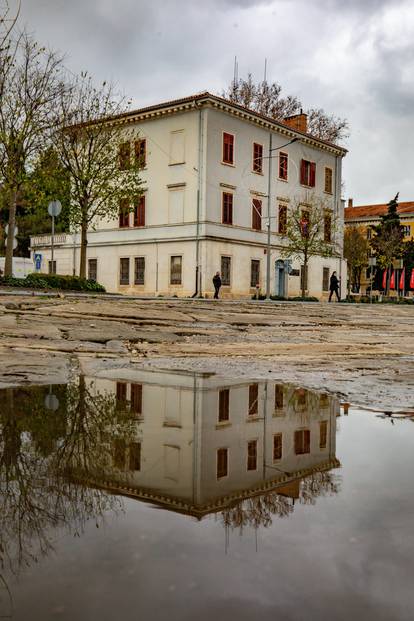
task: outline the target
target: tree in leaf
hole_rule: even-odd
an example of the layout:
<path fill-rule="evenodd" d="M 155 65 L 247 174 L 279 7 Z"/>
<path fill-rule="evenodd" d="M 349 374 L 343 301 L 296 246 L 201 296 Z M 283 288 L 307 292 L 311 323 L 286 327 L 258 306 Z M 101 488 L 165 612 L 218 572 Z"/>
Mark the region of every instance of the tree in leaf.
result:
<path fill-rule="evenodd" d="M 119 117 L 128 110 L 130 104 L 122 97 L 118 96 L 113 85 L 104 82 L 100 87 L 94 86 L 91 77 L 83 74 L 72 82 L 69 96 L 63 95 L 59 106 L 60 120 L 60 130 L 54 134 L 54 144 L 63 165 L 70 175 L 71 191 L 69 210 L 70 223 L 74 230 L 81 230 L 80 266 L 79 275 L 86 278 L 86 270 L 88 231 L 94 228 L 101 219 L 111 219 L 118 216 L 120 208 L 131 210 L 143 191 L 143 185 L 138 173 L 144 164 L 144 155 L 141 150 L 137 131 L 132 128 L 126 128 Z"/>
<path fill-rule="evenodd" d="M 389 283 L 391 270 L 394 259 L 400 258 L 403 252 L 403 241 L 404 235 L 398 212 L 398 199 L 399 193 L 389 202 L 387 213 L 381 217 L 380 225 L 373 227 L 374 236 L 371 242 L 371 246 L 377 259 L 377 265 L 381 268 L 387 270 L 386 295 L 389 291 Z"/>
<path fill-rule="evenodd" d="M 248 74 L 247 79 L 233 80 L 229 86 L 222 92 L 222 96 L 249 109 L 283 122 L 285 118 L 302 112 L 302 103 L 295 95 L 282 96 L 282 87 L 276 82 L 270 83 L 265 80 L 257 83 L 253 81 L 252 75 Z M 347 120 L 327 114 L 322 108 L 311 108 L 306 111 L 308 118 L 308 132 L 316 137 L 336 144 L 349 136 L 349 128 Z"/>
<path fill-rule="evenodd" d="M 34 163 L 49 144 L 55 121 L 55 113 L 61 94 L 65 92 L 65 86 L 62 80 L 62 58 L 55 53 L 39 46 L 31 37 L 24 33 L 4 50 L 0 50 L 0 185 L 8 201 L 8 232 L 5 260 L 5 276 L 12 276 L 13 241 L 16 222 L 16 210 L 21 198 L 23 188 Z"/>
<path fill-rule="evenodd" d="M 313 256 L 331 257 L 335 252 L 334 234 L 338 225 L 333 217 L 332 210 L 329 209 L 324 201 L 314 195 L 309 195 L 306 200 L 295 199 L 293 205 L 289 207 L 287 216 L 285 232 L 285 243 L 281 250 L 281 255 L 290 258 L 296 258 L 302 262 L 301 295 L 304 299 L 306 294 L 309 259 Z"/>
<path fill-rule="evenodd" d="M 356 292 L 359 292 L 362 272 L 369 262 L 367 260 L 369 252 L 369 243 L 364 232 L 364 227 L 354 225 L 345 227 L 344 238 L 344 244 L 343 253 L 348 265 L 348 295 L 351 289 Z"/>

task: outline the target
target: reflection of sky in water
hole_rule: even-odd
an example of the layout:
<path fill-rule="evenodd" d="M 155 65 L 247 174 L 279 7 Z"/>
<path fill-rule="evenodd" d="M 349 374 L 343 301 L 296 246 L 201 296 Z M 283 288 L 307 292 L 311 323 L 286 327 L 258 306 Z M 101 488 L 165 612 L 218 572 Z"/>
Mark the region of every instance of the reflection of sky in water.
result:
<path fill-rule="evenodd" d="M 200 521 L 130 499 L 124 499 L 125 512 L 117 516 L 109 513 L 99 529 L 91 519 L 81 537 L 70 536 L 61 531 L 55 533 L 55 552 L 24 570 L 18 581 L 10 581 L 15 603 L 15 620 L 47 621 L 51 619 L 111 621 L 118 618 L 128 621 L 138 619 L 253 619 L 361 619 L 383 621 L 411 619 L 414 600 L 411 587 L 414 550 L 412 519 L 414 512 L 414 494 L 412 490 L 414 424 L 408 420 L 396 421 L 394 426 L 370 413 L 350 411 L 350 416 L 338 419 L 336 455 L 342 464 L 340 494 L 317 498 L 315 505 L 298 505 L 287 519 L 274 518 L 270 528 L 245 528 L 241 537 L 238 529 L 226 533 L 219 518 L 214 515 Z"/>

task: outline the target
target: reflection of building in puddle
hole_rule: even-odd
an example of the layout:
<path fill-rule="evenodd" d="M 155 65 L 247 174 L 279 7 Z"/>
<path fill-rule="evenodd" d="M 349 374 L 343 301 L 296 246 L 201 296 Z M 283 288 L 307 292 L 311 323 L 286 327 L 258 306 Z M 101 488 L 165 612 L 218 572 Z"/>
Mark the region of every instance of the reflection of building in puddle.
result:
<path fill-rule="evenodd" d="M 120 410 L 129 410 L 137 419 L 137 434 L 133 442 L 126 443 L 122 438 L 112 438 L 113 468 L 106 478 L 105 486 L 116 492 L 151 502 L 172 510 L 199 517 L 222 510 L 225 521 L 240 522 L 242 515 L 288 514 L 295 500 L 310 502 L 319 494 L 337 490 L 327 471 L 340 466 L 335 454 L 336 417 L 339 412 L 339 401 L 328 396 L 272 381 L 244 382 L 227 380 L 211 374 L 140 371 L 134 373 L 133 380 L 115 381 L 103 379 L 87 379 L 90 390 L 115 392 Z"/>

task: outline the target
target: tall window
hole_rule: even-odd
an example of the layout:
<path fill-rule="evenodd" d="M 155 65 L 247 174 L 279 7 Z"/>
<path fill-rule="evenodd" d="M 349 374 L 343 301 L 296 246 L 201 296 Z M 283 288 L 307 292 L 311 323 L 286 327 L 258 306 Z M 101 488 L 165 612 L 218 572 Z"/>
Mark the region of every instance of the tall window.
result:
<path fill-rule="evenodd" d="M 172 256 L 170 266 L 170 285 L 182 285 L 182 256 Z"/>
<path fill-rule="evenodd" d="M 117 382 L 116 385 L 116 399 L 117 403 L 123 405 L 121 406 L 125 406 L 127 398 L 127 384 L 123 382 Z"/>
<path fill-rule="evenodd" d="M 280 235 L 285 235 L 287 231 L 287 206 L 283 205 L 279 205 L 278 231 Z"/>
<path fill-rule="evenodd" d="M 279 384 L 275 384 L 275 409 L 282 409 L 284 406 L 284 390 L 283 385 Z"/>
<path fill-rule="evenodd" d="M 329 283 L 330 279 L 329 274 L 330 271 L 328 267 L 323 267 L 322 287 L 322 290 L 325 292 L 329 291 Z"/>
<path fill-rule="evenodd" d="M 126 170 L 130 168 L 131 156 L 131 146 L 129 142 L 126 142 L 119 145 L 119 168 L 122 170 Z"/>
<path fill-rule="evenodd" d="M 253 199 L 252 202 L 252 228 L 256 230 L 261 230 L 262 228 L 261 216 L 262 212 L 262 201 L 258 199 Z"/>
<path fill-rule="evenodd" d="M 145 283 L 145 257 L 136 257 L 135 260 L 135 265 L 134 284 L 137 285 L 144 285 Z"/>
<path fill-rule="evenodd" d="M 120 201 L 119 210 L 119 227 L 122 228 L 129 227 L 129 205 L 127 200 L 125 199 L 124 199 Z"/>
<path fill-rule="evenodd" d="M 222 224 L 233 224 L 233 193 L 223 192 L 222 197 Z"/>
<path fill-rule="evenodd" d="M 325 167 L 325 180 L 324 189 L 326 193 L 332 193 L 332 169 L 327 167 Z"/>
<path fill-rule="evenodd" d="M 262 145 L 257 143 L 253 143 L 253 164 L 252 168 L 254 172 L 258 173 L 262 173 L 263 163 L 263 147 Z"/>
<path fill-rule="evenodd" d="M 217 475 L 217 479 L 223 478 L 223 477 L 227 476 L 228 472 L 228 448 L 221 448 L 217 450 L 217 469 L 216 471 Z"/>
<path fill-rule="evenodd" d="M 96 258 L 94 259 L 88 259 L 88 279 L 91 280 L 97 281 L 97 260 Z"/>
<path fill-rule="evenodd" d="M 145 195 L 141 195 L 136 199 L 134 207 L 134 227 L 141 227 L 145 226 Z"/>
<path fill-rule="evenodd" d="M 222 285 L 225 286 L 230 286 L 231 284 L 231 257 L 226 256 L 222 256 L 221 259 L 221 277 Z"/>
<path fill-rule="evenodd" d="M 251 260 L 251 274 L 250 285 L 251 287 L 255 287 L 259 284 L 260 278 L 260 260 Z"/>
<path fill-rule="evenodd" d="M 320 449 L 325 449 L 327 444 L 327 421 L 321 421 L 320 424 L 320 438 L 319 445 Z"/>
<path fill-rule="evenodd" d="M 300 184 L 311 187 L 315 187 L 316 171 L 316 163 L 312 162 L 303 159 L 301 160 L 300 177 Z"/>
<path fill-rule="evenodd" d="M 141 443 L 137 442 L 134 442 L 129 444 L 129 471 L 141 471 Z"/>
<path fill-rule="evenodd" d="M 310 453 L 310 429 L 301 430 L 295 431 L 294 435 L 294 439 L 295 453 L 297 455 Z"/>
<path fill-rule="evenodd" d="M 249 408 L 248 415 L 251 416 L 256 416 L 258 413 L 258 385 L 256 382 L 255 384 L 251 384 L 249 387 Z"/>
<path fill-rule="evenodd" d="M 324 216 L 324 240 L 325 242 L 330 243 L 332 239 L 332 221 L 331 214 L 327 212 L 326 212 Z"/>
<path fill-rule="evenodd" d="M 120 285 L 129 285 L 130 281 L 129 274 L 130 261 L 129 258 L 121 258 L 120 261 Z"/>
<path fill-rule="evenodd" d="M 303 289 L 307 290 L 308 288 L 308 266 L 301 266 L 300 271 L 300 285 L 301 289 Z"/>
<path fill-rule="evenodd" d="M 273 436 L 273 461 L 280 460 L 282 457 L 282 433 L 278 433 Z"/>
<path fill-rule="evenodd" d="M 288 154 L 283 152 L 280 152 L 279 157 L 279 179 L 283 180 L 287 180 L 288 178 Z"/>
<path fill-rule="evenodd" d="M 51 261 L 50 259 L 48 262 L 48 273 L 51 274 L 56 274 L 56 260 Z"/>
<path fill-rule="evenodd" d="M 249 471 L 256 470 L 257 468 L 257 440 L 252 440 L 248 442 L 247 449 L 247 470 Z"/>
<path fill-rule="evenodd" d="M 230 164 L 234 164 L 234 135 L 224 132 L 223 135 L 223 149 L 222 154 L 223 160 L 222 158 L 223 163 Z"/>
<path fill-rule="evenodd" d="M 140 139 L 136 141 L 134 145 L 135 149 L 135 159 L 136 163 L 140 168 L 144 168 L 146 165 L 146 139 Z"/>
<path fill-rule="evenodd" d="M 116 438 L 113 443 L 113 464 L 116 469 L 124 470 L 126 465 L 126 445 L 125 440 L 120 438 Z"/>
<path fill-rule="evenodd" d="M 229 389 L 223 389 L 219 391 L 219 405 L 218 422 L 225 422 L 229 421 Z"/>
<path fill-rule="evenodd" d="M 131 411 L 138 415 L 142 415 L 142 384 L 131 383 Z"/>

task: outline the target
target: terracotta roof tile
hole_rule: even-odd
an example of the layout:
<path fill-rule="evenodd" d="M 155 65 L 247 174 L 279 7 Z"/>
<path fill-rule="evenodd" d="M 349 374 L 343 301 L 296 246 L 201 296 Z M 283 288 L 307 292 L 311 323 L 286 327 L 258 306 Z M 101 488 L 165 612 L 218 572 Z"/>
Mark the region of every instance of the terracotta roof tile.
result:
<path fill-rule="evenodd" d="M 350 207 L 344 208 L 344 217 L 347 222 L 355 220 L 375 218 L 378 218 L 386 213 L 388 209 L 388 204 L 378 204 L 374 205 L 367 205 Z M 407 202 L 399 202 L 397 210 L 399 214 L 414 214 L 414 201 Z"/>

